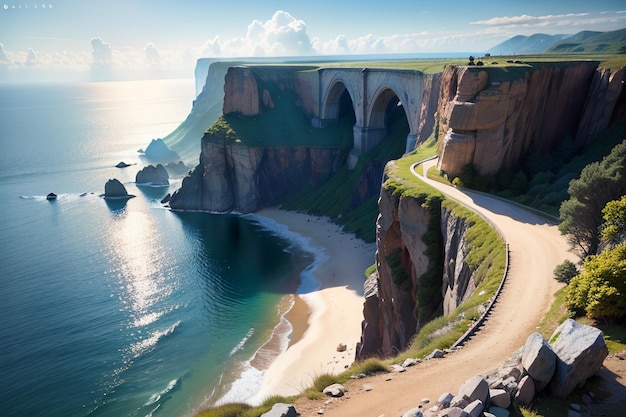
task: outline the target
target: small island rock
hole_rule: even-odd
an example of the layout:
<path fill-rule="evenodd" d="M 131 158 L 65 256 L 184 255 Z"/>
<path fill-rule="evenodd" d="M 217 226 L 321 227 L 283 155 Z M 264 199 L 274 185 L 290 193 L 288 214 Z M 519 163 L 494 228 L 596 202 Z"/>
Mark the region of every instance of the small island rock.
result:
<path fill-rule="evenodd" d="M 166 169 L 163 165 L 159 164 L 155 166 L 151 165 L 147 166 L 141 170 L 136 174 L 136 184 L 157 185 L 157 186 L 164 185 L 169 185 L 169 175 Z"/>
<path fill-rule="evenodd" d="M 127 163 L 126 163 L 122 161 L 118 163 L 115 167 L 120 168 L 125 168 L 131 165 Z"/>
<path fill-rule="evenodd" d="M 129 198 L 135 197 L 129 194 L 124 186 L 119 180 L 115 179 L 109 179 L 105 185 L 105 193 L 103 194 L 104 198 L 118 199 Z"/>

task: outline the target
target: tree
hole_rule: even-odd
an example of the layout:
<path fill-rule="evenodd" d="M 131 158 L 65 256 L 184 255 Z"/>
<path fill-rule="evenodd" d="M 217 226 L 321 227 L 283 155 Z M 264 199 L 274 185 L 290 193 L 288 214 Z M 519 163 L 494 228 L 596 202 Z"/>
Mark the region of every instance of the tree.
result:
<path fill-rule="evenodd" d="M 626 195 L 622 195 L 621 199 L 608 202 L 602 211 L 604 222 L 601 231 L 601 240 L 612 246 L 620 243 L 626 241 Z"/>
<path fill-rule="evenodd" d="M 626 193 L 626 140 L 620 144 L 614 147 L 610 154 L 600 162 L 595 162 L 588 165 L 583 169 L 579 178 L 571 181 L 568 190 L 570 198 L 562 203 L 560 210 L 561 223 L 558 228 L 563 234 L 567 235 L 567 239 L 574 248 L 578 249 L 583 259 L 588 256 L 597 253 L 600 241 L 600 227 L 603 223 L 602 210 L 608 202 L 619 198 Z"/>
<path fill-rule="evenodd" d="M 557 266 L 554 271 L 554 277 L 557 281 L 569 284 L 572 278 L 578 275 L 578 271 L 574 263 L 568 260 L 566 260 Z"/>
<path fill-rule="evenodd" d="M 626 242 L 618 245 L 614 248 L 606 250 L 597 255 L 591 256 L 584 262 L 582 272 L 572 279 L 566 291 L 566 299 L 569 307 L 580 310 L 584 310 L 588 317 L 604 319 L 610 321 L 624 317 L 626 313 Z"/>

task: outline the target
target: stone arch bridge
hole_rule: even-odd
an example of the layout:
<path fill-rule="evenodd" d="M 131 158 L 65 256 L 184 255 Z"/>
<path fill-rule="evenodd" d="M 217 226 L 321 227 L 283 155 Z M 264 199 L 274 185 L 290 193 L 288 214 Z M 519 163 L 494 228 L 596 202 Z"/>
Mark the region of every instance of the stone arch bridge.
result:
<path fill-rule="evenodd" d="M 411 70 L 356 68 L 322 68 L 317 71 L 318 77 L 318 101 L 317 116 L 311 120 L 314 127 L 323 127 L 337 122 L 339 114 L 340 99 L 346 90 L 351 99 L 356 120 L 353 130 L 354 144 L 352 155 L 358 158 L 361 153 L 366 152 L 378 145 L 387 134 L 386 115 L 389 104 L 396 98 L 403 107 L 409 127 L 409 133 L 406 140 L 406 152 L 412 150 L 415 146 L 422 119 L 422 106 L 424 95 L 424 84 L 425 76 L 422 72 Z"/>
<path fill-rule="evenodd" d="M 274 72 L 252 66 L 230 67 L 225 80 L 224 113 L 237 112 L 246 115 L 255 115 L 260 113 L 260 109 L 271 100 L 266 91 L 261 91 L 259 80 L 271 79 L 279 84 L 296 92 L 304 109 L 311 117 L 311 122 L 314 127 L 321 128 L 338 122 L 342 95 L 347 92 L 351 99 L 356 121 L 353 127 L 354 144 L 350 157 L 352 166 L 361 154 L 372 149 L 384 139 L 387 133 L 386 115 L 388 106 L 392 103 L 403 106 L 409 128 L 405 148 L 407 152 L 414 149 L 418 137 L 426 137 L 430 135 L 434 123 L 433 114 L 437 105 L 438 87 L 432 88 L 433 80 L 439 80 L 438 76 L 428 75 L 416 70 L 407 70 L 368 68 L 313 68 L 292 67 L 293 71 L 278 70 Z"/>

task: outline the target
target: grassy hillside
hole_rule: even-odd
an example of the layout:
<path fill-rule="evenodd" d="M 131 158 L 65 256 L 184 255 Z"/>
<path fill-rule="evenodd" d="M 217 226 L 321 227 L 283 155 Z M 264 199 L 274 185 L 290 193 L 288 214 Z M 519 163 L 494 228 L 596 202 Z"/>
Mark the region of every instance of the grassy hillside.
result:
<path fill-rule="evenodd" d="M 626 53 L 626 28 L 621 30 L 606 32 L 598 32 L 584 31 L 570 37 L 566 38 L 550 47 L 547 52 L 556 53 Z"/>

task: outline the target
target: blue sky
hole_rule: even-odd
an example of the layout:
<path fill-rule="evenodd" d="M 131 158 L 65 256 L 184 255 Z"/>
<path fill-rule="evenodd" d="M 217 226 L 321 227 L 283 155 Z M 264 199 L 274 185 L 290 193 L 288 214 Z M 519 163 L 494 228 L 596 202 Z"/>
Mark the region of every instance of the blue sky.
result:
<path fill-rule="evenodd" d="M 10 80 L 16 79 L 73 78 L 98 70 L 133 76 L 191 76 L 198 57 L 266 56 L 334 54 L 449 52 L 481 52 L 517 34 L 529 35 L 534 33 L 573 34 L 582 30 L 605 31 L 626 28 L 626 5 L 622 0 L 570 1 L 526 0 L 479 1 L 355 0 L 239 0 L 201 1 L 129 0 L 125 1 L 51 0 L 45 2 L 0 0 L 0 77 Z"/>

